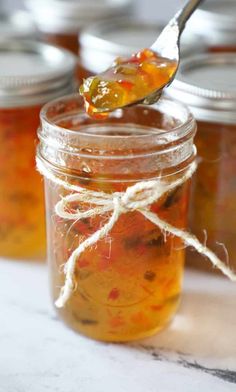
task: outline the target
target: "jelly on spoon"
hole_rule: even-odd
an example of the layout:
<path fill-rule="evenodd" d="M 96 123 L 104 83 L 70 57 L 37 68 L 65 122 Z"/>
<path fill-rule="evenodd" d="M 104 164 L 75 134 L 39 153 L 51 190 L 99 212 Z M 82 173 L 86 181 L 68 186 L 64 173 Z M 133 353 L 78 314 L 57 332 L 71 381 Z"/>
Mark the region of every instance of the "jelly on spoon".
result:
<path fill-rule="evenodd" d="M 118 58 L 110 68 L 101 74 L 87 78 L 80 89 L 80 93 L 84 96 L 86 110 L 88 114 L 94 117 L 101 118 L 106 117 L 109 112 L 119 108 L 139 103 L 152 104 L 160 98 L 163 89 L 169 85 L 173 80 L 176 74 L 179 63 L 179 42 L 181 34 L 187 21 L 197 7 L 203 0 L 190 0 L 173 18 L 164 29 L 153 45 L 148 49 L 144 49 L 137 53 L 132 55 L 129 59 Z"/>

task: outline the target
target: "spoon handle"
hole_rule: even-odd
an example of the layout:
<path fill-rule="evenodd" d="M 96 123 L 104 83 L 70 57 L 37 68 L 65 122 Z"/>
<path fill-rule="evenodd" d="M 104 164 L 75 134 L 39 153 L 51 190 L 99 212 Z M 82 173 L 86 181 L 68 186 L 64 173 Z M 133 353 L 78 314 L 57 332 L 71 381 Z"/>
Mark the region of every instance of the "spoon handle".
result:
<path fill-rule="evenodd" d="M 189 0 L 184 7 L 179 11 L 177 13 L 174 17 L 170 23 L 177 24 L 179 28 L 179 33 L 181 34 L 185 27 L 185 25 L 188 20 L 192 14 L 200 4 L 201 2 L 202 4 L 203 0 Z"/>
<path fill-rule="evenodd" d="M 189 0 L 181 10 L 176 13 L 176 14 L 169 22 L 151 47 L 151 49 L 160 55 L 164 57 L 177 60 L 179 56 L 179 42 L 181 34 L 185 27 L 186 23 L 192 14 L 196 9 L 204 0 Z"/>

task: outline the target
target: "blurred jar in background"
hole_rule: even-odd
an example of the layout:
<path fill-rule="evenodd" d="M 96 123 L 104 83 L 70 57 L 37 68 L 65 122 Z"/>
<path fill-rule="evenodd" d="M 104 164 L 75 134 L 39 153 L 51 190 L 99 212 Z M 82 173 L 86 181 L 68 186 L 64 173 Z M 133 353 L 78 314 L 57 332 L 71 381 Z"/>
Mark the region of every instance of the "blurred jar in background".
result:
<path fill-rule="evenodd" d="M 186 31 L 204 41 L 210 52 L 217 52 L 222 51 L 227 52 L 231 51 L 236 52 L 236 0 L 206 0 L 203 4 L 194 14 L 188 23 Z"/>
<path fill-rule="evenodd" d="M 35 25 L 29 13 L 20 10 L 12 12 L 0 11 L 0 34 L 1 40 L 6 39 L 25 39 L 29 37 L 32 39 L 37 37 L 37 30 Z"/>
<path fill-rule="evenodd" d="M 236 229 L 236 87 L 235 83 L 236 77 L 236 55 L 232 53 L 218 53 L 214 54 L 210 53 L 182 60 L 177 79 L 167 91 L 168 95 L 188 104 L 198 122 L 198 131 L 195 141 L 197 146 L 199 159 L 199 166 L 193 182 L 190 215 L 190 223 L 192 231 L 202 240 L 206 230 L 207 238 L 207 245 L 217 252 L 223 259 L 226 253 L 220 244 L 224 244 L 228 251 L 230 265 L 236 269 L 236 243 L 235 239 Z M 197 254 L 192 251 L 188 253 L 188 260 L 191 264 L 203 268 L 208 264 Z M 209 263 L 208 269 L 212 269 Z"/>
<path fill-rule="evenodd" d="M 73 91 L 75 60 L 74 56 L 67 51 L 49 45 L 33 42 L 9 40 L 0 42 L 0 256 L 8 257 L 25 258 L 39 257 L 43 255 L 45 246 L 43 186 L 39 175 L 35 169 L 35 155 L 36 133 L 39 123 L 39 113 L 42 105 L 52 99 Z"/>
<path fill-rule="evenodd" d="M 61 46 L 77 54 L 79 49 L 78 42 L 78 33 L 80 33 L 81 29 L 93 22 L 101 19 L 108 18 L 120 15 L 127 15 L 131 8 L 132 0 L 50 0 L 42 0 L 38 1 L 32 0 L 25 0 L 25 6 L 29 9 L 32 14 L 32 16 L 43 37 L 47 42 Z"/>
<path fill-rule="evenodd" d="M 163 28 L 163 24 L 153 23 L 130 18 L 114 18 L 110 20 L 103 21 L 93 24 L 84 29 L 79 39 L 80 41 L 80 78 L 91 76 L 89 75 L 99 73 L 110 67 L 116 57 L 128 57 L 133 53 L 135 53 L 141 49 L 148 47 L 152 44 L 161 32 Z M 197 52 L 204 51 L 204 46 L 199 39 L 190 34 L 183 34 L 181 42 L 181 48 L 182 56 L 192 54 L 193 48 Z"/>

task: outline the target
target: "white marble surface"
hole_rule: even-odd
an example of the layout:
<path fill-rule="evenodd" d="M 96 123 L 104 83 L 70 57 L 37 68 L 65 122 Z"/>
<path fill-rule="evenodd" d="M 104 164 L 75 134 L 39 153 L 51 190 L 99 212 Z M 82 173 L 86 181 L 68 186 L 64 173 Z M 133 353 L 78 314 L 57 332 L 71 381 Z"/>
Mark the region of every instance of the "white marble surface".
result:
<path fill-rule="evenodd" d="M 166 330 L 152 338 L 129 345 L 105 344 L 93 341 L 72 332 L 58 320 L 50 303 L 47 285 L 47 272 L 45 264 L 14 262 L 0 259 L 0 392 L 173 392 L 212 392 L 230 392 L 236 390 L 236 313 L 235 308 L 236 286 L 225 279 L 216 277 L 206 277 L 202 274 L 190 272 L 186 273 L 183 300 L 178 314 L 174 321 Z"/>

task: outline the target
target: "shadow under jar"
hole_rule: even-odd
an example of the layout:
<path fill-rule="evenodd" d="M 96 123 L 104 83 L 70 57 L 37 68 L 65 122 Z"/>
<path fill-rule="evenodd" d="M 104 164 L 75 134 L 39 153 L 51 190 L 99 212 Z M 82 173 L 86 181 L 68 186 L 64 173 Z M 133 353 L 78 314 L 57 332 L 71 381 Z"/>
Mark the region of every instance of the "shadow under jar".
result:
<path fill-rule="evenodd" d="M 236 109 L 236 88 L 235 84 L 236 74 L 236 55 L 229 53 L 207 54 L 182 60 L 177 79 L 167 91 L 168 95 L 188 105 L 197 121 L 198 129 L 197 135 L 195 140 L 198 152 L 199 160 L 198 168 L 194 176 L 190 206 L 190 229 L 198 238 L 203 239 L 205 233 L 207 245 L 212 249 L 223 259 L 227 258 L 225 250 L 222 244 L 226 247 L 230 266 L 236 269 L 236 243 L 235 239 L 236 229 Z M 211 271 L 218 271 L 209 263 L 204 262 L 201 256 L 194 251 L 188 251 L 187 262 L 193 266 Z"/>
<path fill-rule="evenodd" d="M 8 40 L 0 42 L 0 257 L 12 257 L 20 259 L 27 258 L 38 258 L 45 255 L 45 233 L 43 188 L 41 179 L 35 168 L 35 153 L 40 109 L 46 102 L 59 96 L 73 91 L 73 84 L 75 63 L 74 56 L 68 52 L 51 46 L 31 41 L 19 41 Z"/>
<path fill-rule="evenodd" d="M 58 204 L 65 197 L 76 192 L 68 190 L 57 181 L 63 180 L 68 184 L 81 187 L 88 191 L 104 192 L 108 195 L 125 191 L 134 184 L 153 179 L 165 180 L 169 184 L 183 176 L 195 160 L 195 149 L 193 143 L 196 127 L 195 121 L 186 108 L 172 101 L 164 100 L 152 107 L 140 106 L 114 112 L 107 120 L 99 121 L 90 119 L 84 112 L 83 105 L 77 96 L 70 96 L 46 105 L 41 113 L 41 127 L 39 133 L 38 162 L 45 167 L 48 173 L 56 177 L 57 182 L 45 175 L 48 253 L 53 301 L 57 299 L 65 282 L 63 267 L 72 253 L 80 244 L 108 221 L 112 211 L 84 219 L 65 219 L 56 213 Z M 107 341 L 127 341 L 151 335 L 162 328 L 171 319 L 177 308 L 180 298 L 185 252 L 182 241 L 178 238 L 162 231 L 139 211 L 131 210 L 121 214 L 111 231 L 94 245 L 88 248 L 76 259 L 74 275 L 74 289 L 68 301 L 58 311 L 61 318 L 71 327 L 81 333 L 95 339 Z M 189 179 L 167 193 L 148 207 L 162 219 L 179 228 L 186 228 L 189 188 Z M 69 214 L 95 207 L 88 196 L 87 203 L 75 201 L 68 204 L 66 210 Z"/>

